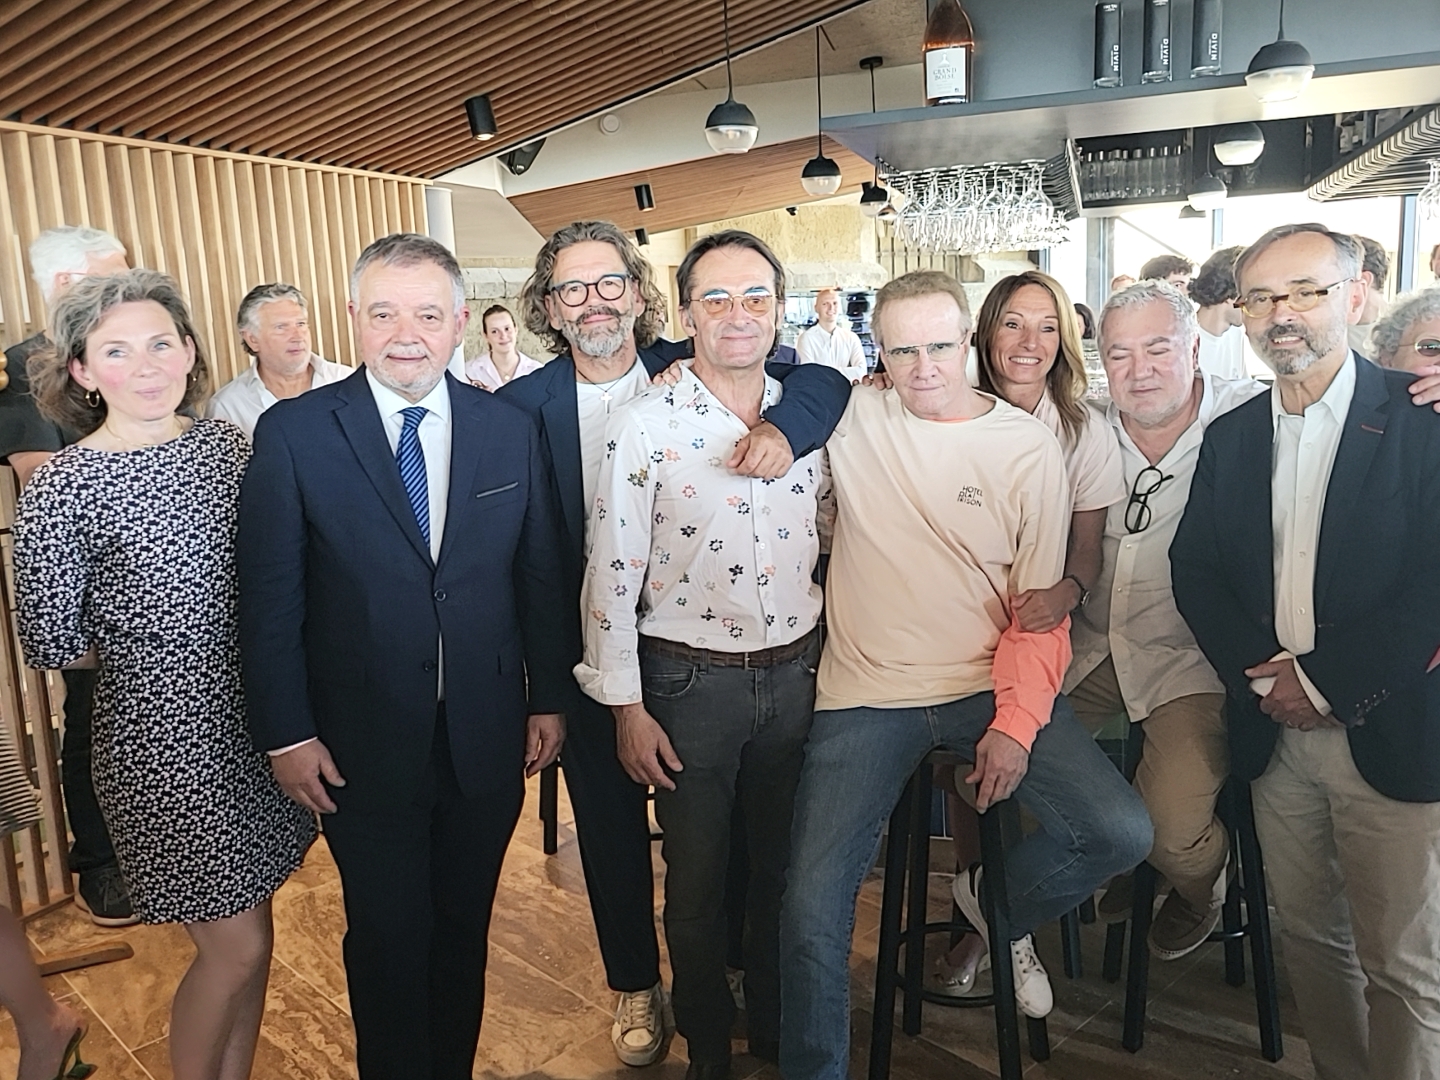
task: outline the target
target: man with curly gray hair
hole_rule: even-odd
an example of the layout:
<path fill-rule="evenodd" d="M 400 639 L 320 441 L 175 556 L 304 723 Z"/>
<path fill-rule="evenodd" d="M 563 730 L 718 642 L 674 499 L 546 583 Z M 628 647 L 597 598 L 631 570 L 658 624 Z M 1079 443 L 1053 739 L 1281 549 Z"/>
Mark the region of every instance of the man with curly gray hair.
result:
<path fill-rule="evenodd" d="M 561 354 L 541 369 L 502 386 L 496 395 L 524 409 L 534 418 L 549 449 L 567 537 L 566 589 L 579 626 L 581 585 L 596 489 L 605 452 L 605 426 L 612 411 L 646 391 L 651 379 L 689 349 L 658 337 L 666 304 L 649 263 L 621 230 L 607 221 L 576 221 L 556 231 L 537 254 L 535 270 L 521 293 L 521 316 L 529 329 L 547 340 Z M 618 1057 L 628 1065 L 647 1065 L 663 1057 L 673 1022 L 661 982 L 653 906 L 653 874 L 646 788 L 630 779 L 616 756 L 615 724 L 608 710 L 575 688 L 562 762 L 574 813 L 589 896 L 609 985 L 621 995 L 611 1036 Z M 767 372 L 784 383 L 784 396 L 735 447 L 726 467 L 741 475 L 770 478 L 786 475 L 794 461 L 824 444 L 848 403 L 849 383 L 837 372 L 822 366 L 769 365 Z"/>
<path fill-rule="evenodd" d="M 1440 364 L 1440 287 L 1431 287 L 1402 297 L 1375 323 L 1370 335 L 1373 359 L 1380 365 L 1414 372 L 1425 366 Z"/>

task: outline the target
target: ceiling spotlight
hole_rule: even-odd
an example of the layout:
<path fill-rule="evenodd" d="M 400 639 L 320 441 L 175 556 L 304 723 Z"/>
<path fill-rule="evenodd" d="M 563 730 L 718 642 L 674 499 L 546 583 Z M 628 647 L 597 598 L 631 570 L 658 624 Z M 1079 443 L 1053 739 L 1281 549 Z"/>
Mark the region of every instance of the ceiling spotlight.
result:
<path fill-rule="evenodd" d="M 646 247 L 649 243 L 648 231 L 642 227 L 635 230 L 635 236 L 637 245 Z"/>
<path fill-rule="evenodd" d="M 758 137 L 758 124 L 752 112 L 744 105 L 734 100 L 730 58 L 730 48 L 728 32 L 728 0 L 724 1 L 722 8 L 725 42 L 725 56 L 727 80 L 727 100 L 715 106 L 707 118 L 705 130 L 707 140 L 714 152 L 730 154 L 745 153 L 753 146 Z"/>
<path fill-rule="evenodd" d="M 1220 208 L 1225 202 L 1228 196 L 1228 190 L 1224 182 L 1207 171 L 1193 182 L 1187 196 L 1189 205 L 1198 211 L 1207 211 Z"/>
<path fill-rule="evenodd" d="M 1245 78 L 1250 89 L 1261 102 L 1269 103 L 1295 99 L 1304 91 L 1314 73 L 1313 59 L 1307 49 L 1298 42 L 1286 39 L 1284 33 L 1284 0 L 1280 0 L 1279 34 L 1277 40 L 1260 48 L 1250 63 Z"/>
<path fill-rule="evenodd" d="M 862 193 L 859 205 L 862 212 L 865 216 L 873 218 L 878 217 L 883 209 L 889 202 L 889 192 L 877 183 L 867 182 L 862 182 Z"/>
<path fill-rule="evenodd" d="M 876 216 L 878 220 L 889 223 L 898 219 L 899 215 L 898 211 L 892 202 L 887 202 L 878 212 Z"/>
<path fill-rule="evenodd" d="M 472 137 L 479 141 L 488 141 L 497 134 L 498 130 L 490 101 L 487 94 L 469 97 L 464 103 Z"/>
<path fill-rule="evenodd" d="M 1247 122 L 1221 126 L 1213 134 L 1213 152 L 1220 163 L 1228 167 L 1252 165 L 1261 155 L 1265 147 L 1264 134 L 1256 123 Z"/>
<path fill-rule="evenodd" d="M 822 121 L 820 31 L 818 25 L 815 32 L 816 48 L 817 142 L 817 156 L 809 161 L 802 170 L 801 178 L 802 186 L 808 194 L 816 196 L 827 196 L 835 194 L 842 184 L 841 170 L 838 164 L 824 155 L 820 127 Z"/>
<path fill-rule="evenodd" d="M 642 212 L 647 212 L 653 210 L 655 205 L 652 190 L 649 182 L 635 185 L 634 192 L 638 209 Z"/>

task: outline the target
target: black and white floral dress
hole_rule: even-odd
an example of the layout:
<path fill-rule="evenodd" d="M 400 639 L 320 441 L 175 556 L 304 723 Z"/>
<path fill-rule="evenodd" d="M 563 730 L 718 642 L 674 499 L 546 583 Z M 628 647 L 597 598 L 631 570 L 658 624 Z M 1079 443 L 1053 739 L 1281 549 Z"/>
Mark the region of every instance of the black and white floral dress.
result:
<path fill-rule="evenodd" d="M 95 788 L 136 911 L 146 922 L 207 921 L 236 915 L 268 899 L 300 864 L 317 831 L 312 814 L 290 800 L 276 784 L 267 757 L 252 747 L 247 730 L 238 645 L 235 539 L 240 485 L 251 450 L 245 436 L 227 421 L 201 420 L 172 442 L 122 453 L 68 446 L 36 471 L 18 503 L 14 559 L 20 635 L 27 663 L 37 668 L 61 668 L 96 646 L 100 665 L 94 704 L 93 767 Z"/>

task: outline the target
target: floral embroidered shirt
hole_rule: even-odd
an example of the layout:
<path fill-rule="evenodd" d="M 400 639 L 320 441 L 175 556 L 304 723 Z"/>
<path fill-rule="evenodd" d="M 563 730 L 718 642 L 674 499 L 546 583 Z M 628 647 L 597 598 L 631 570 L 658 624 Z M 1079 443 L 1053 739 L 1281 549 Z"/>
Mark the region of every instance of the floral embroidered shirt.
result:
<path fill-rule="evenodd" d="M 674 387 L 655 387 L 614 412 L 606 431 L 606 449 L 590 524 L 590 549 L 583 592 L 585 655 L 574 671 L 582 690 L 602 704 L 621 705 L 642 700 L 637 637 L 643 635 L 720 652 L 751 652 L 794 642 L 815 628 L 821 609 L 821 590 L 811 579 L 819 552 L 817 510 L 829 487 L 822 450 L 798 459 L 784 477 L 768 481 L 739 475 L 725 466 L 748 429 L 688 368 Z M 766 376 L 762 412 L 781 398 L 781 383 Z"/>

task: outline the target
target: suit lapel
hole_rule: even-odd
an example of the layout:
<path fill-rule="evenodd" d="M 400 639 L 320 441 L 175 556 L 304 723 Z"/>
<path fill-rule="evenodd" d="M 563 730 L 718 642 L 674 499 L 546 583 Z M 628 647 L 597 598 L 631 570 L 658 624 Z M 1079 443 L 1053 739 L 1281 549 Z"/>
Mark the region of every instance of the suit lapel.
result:
<path fill-rule="evenodd" d="M 1274 574 L 1272 502 L 1272 485 L 1274 432 L 1269 392 L 1240 407 L 1246 411 L 1234 474 L 1243 479 L 1230 494 L 1226 492 L 1222 476 L 1218 495 L 1230 504 L 1231 525 L 1230 534 L 1241 548 L 1239 565 L 1245 567 L 1245 579 L 1253 584 L 1249 594 L 1265 602 L 1258 613 L 1267 625 L 1272 625 L 1274 616 Z"/>
<path fill-rule="evenodd" d="M 570 356 L 559 356 L 547 366 L 554 371 L 549 383 L 550 397 L 541 406 L 546 440 L 559 490 L 562 513 L 573 544 L 583 550 L 584 536 L 584 489 L 574 365 Z"/>
<path fill-rule="evenodd" d="M 382 500 L 416 551 L 429 564 L 431 560 L 429 549 L 420 531 L 380 418 L 379 411 L 366 380 L 365 371 L 363 367 L 345 381 L 341 396 L 344 404 L 336 410 L 336 416 L 359 462 Z"/>
<path fill-rule="evenodd" d="M 1316 612 L 1322 612 L 1329 585 L 1337 569 L 1338 552 L 1344 545 L 1339 541 L 1347 529 L 1365 526 L 1357 518 L 1356 503 L 1366 487 L 1365 481 L 1383 437 L 1388 417 L 1389 394 L 1384 377 L 1377 367 L 1352 355 L 1348 362 L 1356 365 L 1356 385 L 1339 444 L 1327 489 L 1321 525 L 1319 547 L 1314 586 Z"/>
<path fill-rule="evenodd" d="M 437 570 L 443 566 L 454 544 L 451 540 L 462 531 L 459 525 L 463 514 L 468 508 L 475 474 L 485 456 L 484 445 L 488 433 L 474 395 L 470 393 L 448 374 L 452 418 L 451 439 L 451 460 L 445 532 L 442 538 Z"/>

